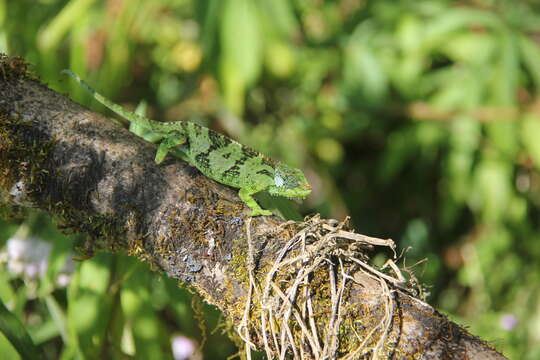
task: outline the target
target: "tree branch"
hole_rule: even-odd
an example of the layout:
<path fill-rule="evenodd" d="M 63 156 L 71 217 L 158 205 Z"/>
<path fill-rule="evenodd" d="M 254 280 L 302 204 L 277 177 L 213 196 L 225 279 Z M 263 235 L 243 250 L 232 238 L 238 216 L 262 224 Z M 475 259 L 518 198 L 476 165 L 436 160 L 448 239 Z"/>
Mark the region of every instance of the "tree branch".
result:
<path fill-rule="evenodd" d="M 497 351 L 413 296 L 411 285 L 402 279 L 395 264 L 390 271 L 369 267 L 369 250 L 375 247 L 392 247 L 391 241 L 371 238 L 353 233 L 346 224 L 314 217 L 303 223 L 284 222 L 276 217 L 249 217 L 250 210 L 240 201 L 235 190 L 208 179 L 188 164 L 170 157 L 160 165 L 154 163 L 155 148 L 102 116 L 86 109 L 48 88 L 27 74 L 21 59 L 2 56 L 0 63 L 0 196 L 12 210 L 18 207 L 31 207 L 45 211 L 58 220 L 61 227 L 89 235 L 83 250 L 90 255 L 95 251 L 123 251 L 135 256 L 171 277 L 191 285 L 210 303 L 222 310 L 245 342 L 248 356 L 251 346 L 264 351 L 272 358 L 342 358 L 505 359 Z"/>

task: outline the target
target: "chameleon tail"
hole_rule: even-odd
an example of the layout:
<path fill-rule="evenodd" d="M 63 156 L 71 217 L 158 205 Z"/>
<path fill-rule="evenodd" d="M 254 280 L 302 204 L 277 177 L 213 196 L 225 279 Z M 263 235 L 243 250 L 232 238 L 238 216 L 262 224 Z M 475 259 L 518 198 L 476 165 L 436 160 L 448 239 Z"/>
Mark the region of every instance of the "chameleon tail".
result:
<path fill-rule="evenodd" d="M 147 128 L 148 130 L 152 130 L 152 126 L 149 120 L 143 116 L 125 110 L 120 106 L 112 102 L 94 90 L 91 86 L 70 70 L 65 69 L 60 72 L 68 75 L 72 78 L 84 88 L 87 92 L 91 94 L 93 98 L 117 114 L 126 119 L 130 122 L 134 122 L 143 127 Z"/>

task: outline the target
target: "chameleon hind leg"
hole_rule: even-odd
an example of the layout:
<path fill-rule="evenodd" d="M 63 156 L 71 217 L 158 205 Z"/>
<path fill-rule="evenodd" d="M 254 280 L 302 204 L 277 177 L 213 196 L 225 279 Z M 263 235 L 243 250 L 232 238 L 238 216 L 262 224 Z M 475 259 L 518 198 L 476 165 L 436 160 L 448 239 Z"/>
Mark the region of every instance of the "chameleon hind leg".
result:
<path fill-rule="evenodd" d="M 252 211 L 251 216 L 266 215 L 272 215 L 272 211 L 262 209 L 252 196 L 253 195 L 265 189 L 266 188 L 259 185 L 250 185 L 239 190 L 239 196 L 246 204 Z"/>
<path fill-rule="evenodd" d="M 159 144 L 156 154 L 155 158 L 155 162 L 159 164 L 163 161 L 168 152 L 172 149 L 180 145 L 185 144 L 187 140 L 185 136 L 178 133 L 171 133 L 166 135 L 166 136 Z"/>

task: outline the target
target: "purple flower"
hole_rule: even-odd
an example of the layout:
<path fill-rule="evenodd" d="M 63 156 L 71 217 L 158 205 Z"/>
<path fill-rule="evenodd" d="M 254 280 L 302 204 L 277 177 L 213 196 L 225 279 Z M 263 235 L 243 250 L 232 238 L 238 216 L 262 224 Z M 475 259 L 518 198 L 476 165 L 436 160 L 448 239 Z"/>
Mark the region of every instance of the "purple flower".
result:
<path fill-rule="evenodd" d="M 171 343 L 174 360 L 186 360 L 191 358 L 194 354 L 196 350 L 196 345 L 194 341 L 184 336 L 180 335 L 172 336 Z"/>
<path fill-rule="evenodd" d="M 513 330 L 514 328 L 518 323 L 518 319 L 512 314 L 506 314 L 500 317 L 500 325 L 502 329 L 509 331 Z"/>
<path fill-rule="evenodd" d="M 3 261 L 7 262 L 7 267 L 8 271 L 17 276 L 32 280 L 36 280 L 44 277 L 47 271 L 49 256 L 52 250 L 52 245 L 38 237 L 23 237 L 15 235 L 7 241 L 5 251 L 0 254 L 4 259 Z M 71 258 L 67 257 L 65 262 L 59 272 L 57 282 L 60 287 L 65 286 L 69 283 L 70 275 L 74 270 L 75 266 Z"/>

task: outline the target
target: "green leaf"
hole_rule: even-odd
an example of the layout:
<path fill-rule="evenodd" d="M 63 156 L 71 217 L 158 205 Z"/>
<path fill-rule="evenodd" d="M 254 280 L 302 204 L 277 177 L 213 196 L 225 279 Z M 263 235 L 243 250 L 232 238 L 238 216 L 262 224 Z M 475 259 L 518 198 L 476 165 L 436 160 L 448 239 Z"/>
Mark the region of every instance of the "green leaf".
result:
<path fill-rule="evenodd" d="M 536 168 L 540 171 L 540 143 L 539 139 L 540 133 L 540 118 L 532 114 L 527 114 L 524 118 L 522 122 L 521 129 L 521 139 L 525 148 L 528 152 Z"/>
<path fill-rule="evenodd" d="M 12 360 L 19 360 L 22 358 L 21 357 L 17 351 L 5 336 L 0 332 L 0 353 L 4 358 Z"/>
<path fill-rule="evenodd" d="M 472 63 L 477 64 L 485 64 L 490 61 L 498 45 L 493 36 L 489 33 L 477 33 L 466 31 L 465 32 L 457 34 L 451 38 L 449 40 L 441 50 L 445 53 L 452 59 L 458 62 Z"/>
<path fill-rule="evenodd" d="M 27 329 L 31 337 L 34 341 L 36 345 L 40 345 L 46 342 L 56 338 L 60 335 L 57 324 L 49 317 L 42 322 L 38 324 L 31 326 L 29 325 Z"/>
<path fill-rule="evenodd" d="M 489 140 L 505 158 L 511 161 L 514 159 L 519 149 L 519 139 L 518 130 L 519 132 L 518 122 L 505 119 L 493 121 L 486 124 L 485 127 Z"/>
<path fill-rule="evenodd" d="M 45 301 L 48 309 L 61 337 L 65 344 L 68 344 L 69 340 L 67 327 L 67 323 L 65 315 L 62 309 L 52 295 L 45 295 Z"/>
<path fill-rule="evenodd" d="M 271 19 L 271 23 L 279 32 L 285 36 L 289 36 L 295 33 L 298 29 L 297 30 L 298 25 L 290 1 L 284 0 L 263 0 L 262 5 L 263 10 L 264 9 L 265 13 L 269 15 L 267 19 Z"/>
<path fill-rule="evenodd" d="M 137 260 L 133 258 L 123 257 L 121 262 L 125 273 L 130 275 L 123 282 L 120 298 L 122 309 L 125 315 L 126 321 L 131 330 L 135 343 L 136 354 L 137 358 L 146 359 L 162 359 L 165 355 L 162 350 L 163 340 L 159 321 L 152 303 L 151 288 L 152 275 L 146 267 Z"/>
<path fill-rule="evenodd" d="M 493 68 L 493 81 L 491 85 L 491 92 L 493 97 L 492 102 L 497 105 L 514 105 L 517 100 L 518 76 L 520 71 L 518 57 L 518 49 L 516 45 L 516 37 L 509 31 L 503 31 L 499 41 L 499 46 L 498 61 Z"/>
<path fill-rule="evenodd" d="M 0 271 L 0 301 L 7 302 L 13 301 L 15 297 L 15 293 L 9 281 L 9 277 L 7 272 L 5 271 Z"/>
<path fill-rule="evenodd" d="M 478 149 L 478 145 L 481 140 L 481 124 L 468 117 L 464 116 L 456 119 L 451 123 L 449 138 L 450 152 L 446 160 L 444 168 L 448 185 L 450 196 L 448 201 L 454 201 L 460 203 L 465 202 L 470 194 L 471 173 L 473 166 L 475 155 Z"/>
<path fill-rule="evenodd" d="M 422 38 L 425 47 L 430 48 L 444 47 L 448 40 L 453 37 L 456 31 L 463 30 L 467 30 L 473 27 L 485 26 L 495 30 L 503 25 L 501 19 L 492 12 L 474 9 L 470 8 L 453 8 L 442 12 L 442 14 L 434 18 L 427 26 Z"/>
<path fill-rule="evenodd" d="M 221 31 L 221 43 L 223 51 L 223 56 L 222 61 L 227 62 L 241 78 L 248 87 L 255 82 L 259 76 L 262 67 L 263 53 L 263 40 L 260 29 L 257 9 L 254 2 L 250 0 L 227 0 L 223 13 L 223 17 Z"/>
<path fill-rule="evenodd" d="M 344 58 L 344 71 L 343 76 L 345 80 L 345 86 L 351 95 L 360 97 L 369 104 L 376 105 L 383 101 L 388 91 L 388 79 L 386 73 L 383 68 L 381 62 L 370 43 L 366 34 L 372 30 L 368 24 L 363 24 L 357 28 L 354 34 L 346 46 Z"/>
<path fill-rule="evenodd" d="M 4 25 L 6 18 L 7 13 L 7 9 L 6 0 L 0 0 L 0 24 L 3 25 Z"/>
<path fill-rule="evenodd" d="M 507 210 L 512 194 L 512 169 L 507 162 L 490 159 L 485 159 L 477 167 L 474 176 L 474 185 L 471 193 L 469 202 L 474 211 L 478 213 L 482 216 L 482 220 L 486 223 L 492 224 L 500 222 Z"/>
<path fill-rule="evenodd" d="M 245 100 L 246 85 L 241 75 L 241 71 L 232 63 L 226 59 L 223 59 L 220 64 L 221 80 L 222 78 L 223 86 L 224 100 L 230 110 L 236 115 L 241 116 L 244 110 Z"/>
<path fill-rule="evenodd" d="M 89 8 L 96 0 L 75 0 L 68 3 L 43 29 L 39 34 L 37 43 L 39 48 L 42 49 L 43 53 L 50 56 L 49 52 L 57 47 L 69 29 L 75 23 L 80 19 L 84 18 L 83 14 L 87 13 Z"/>
<path fill-rule="evenodd" d="M 90 260 L 84 261 L 79 268 L 74 274 L 71 282 L 68 288 L 68 306 L 67 317 L 69 333 L 69 343 L 70 347 L 78 348 L 86 357 L 91 358 L 97 357 L 104 341 L 105 332 L 109 319 L 112 299 L 108 289 L 112 256 L 105 254 L 99 254 Z"/>
<path fill-rule="evenodd" d="M 481 103 L 484 91 L 485 82 L 478 78 L 479 71 L 475 71 L 468 67 L 463 68 L 454 68 L 450 71 L 453 75 L 448 81 L 440 83 L 440 87 L 433 95 L 429 102 L 442 109 L 454 110 L 455 109 L 471 109 L 475 108 Z"/>
<path fill-rule="evenodd" d="M 0 330 L 6 337 L 24 360 L 41 359 L 43 358 L 43 354 L 35 345 L 26 330 L 23 324 L 5 307 L 4 303 L 0 301 Z"/>
<path fill-rule="evenodd" d="M 242 115 L 244 108 L 244 101 L 246 89 L 258 79 L 263 66 L 263 47 L 257 9 L 254 2 L 247 0 L 227 0 L 224 6 L 221 27 L 221 41 L 222 55 L 219 63 L 224 95 L 227 106 L 237 115 Z"/>
<path fill-rule="evenodd" d="M 529 72 L 533 83 L 537 91 L 540 90 L 540 48 L 537 43 L 537 42 L 525 36 L 519 36 L 519 45 L 521 53 L 523 63 Z"/>
<path fill-rule="evenodd" d="M 427 54 L 423 49 L 421 40 L 425 29 L 425 23 L 417 16 L 413 14 L 403 14 L 400 18 L 396 28 L 394 40 L 397 52 L 390 57 L 391 51 L 387 46 L 384 54 L 381 57 L 385 63 L 385 68 L 390 77 L 392 78 L 395 86 L 399 88 L 399 91 L 407 96 L 414 97 L 419 92 L 418 83 L 421 78 L 422 73 L 429 61 Z"/>
<path fill-rule="evenodd" d="M 411 158 L 415 148 L 411 142 L 414 138 L 412 128 L 409 128 L 405 131 L 390 133 L 386 142 L 385 150 L 383 154 L 383 158 L 379 165 L 378 177 L 382 183 L 388 183 L 406 166 L 407 160 Z"/>
<path fill-rule="evenodd" d="M 206 57 L 210 57 L 214 52 L 216 37 L 216 30 L 219 25 L 219 20 L 222 13 L 222 7 L 224 2 L 221 0 L 209 0 L 205 1 L 199 1 L 195 3 L 200 9 L 202 19 L 201 24 L 201 41 L 203 52 Z M 211 60 L 210 58 L 205 61 Z"/>
<path fill-rule="evenodd" d="M 421 19 L 414 15 L 410 14 L 405 14 L 400 18 L 400 22 L 396 25 L 395 39 L 396 47 L 401 51 L 393 56 L 389 56 L 386 52 L 382 57 L 385 62 L 385 69 L 393 80 L 399 91 L 408 96 L 414 97 L 419 90 L 417 85 L 421 74 L 429 60 L 425 51 L 423 52 L 421 39 L 425 30 L 425 26 Z"/>
<path fill-rule="evenodd" d="M 293 72 L 295 68 L 296 64 L 295 54 L 292 48 L 285 42 L 274 41 L 268 44 L 265 58 L 265 62 L 266 66 L 270 73 L 277 77 L 284 78 L 284 79 L 290 76 Z"/>
<path fill-rule="evenodd" d="M 8 44 L 8 33 L 5 28 L 6 26 L 5 21 L 7 13 L 7 0 L 0 0 L 0 52 L 7 53 L 9 53 Z"/>
<path fill-rule="evenodd" d="M 422 20 L 416 16 L 411 14 L 404 14 L 400 19 L 400 20 L 396 27 L 396 38 L 397 44 L 402 51 L 407 52 L 414 52 L 418 51 L 422 34 L 424 30 L 424 26 Z"/>

